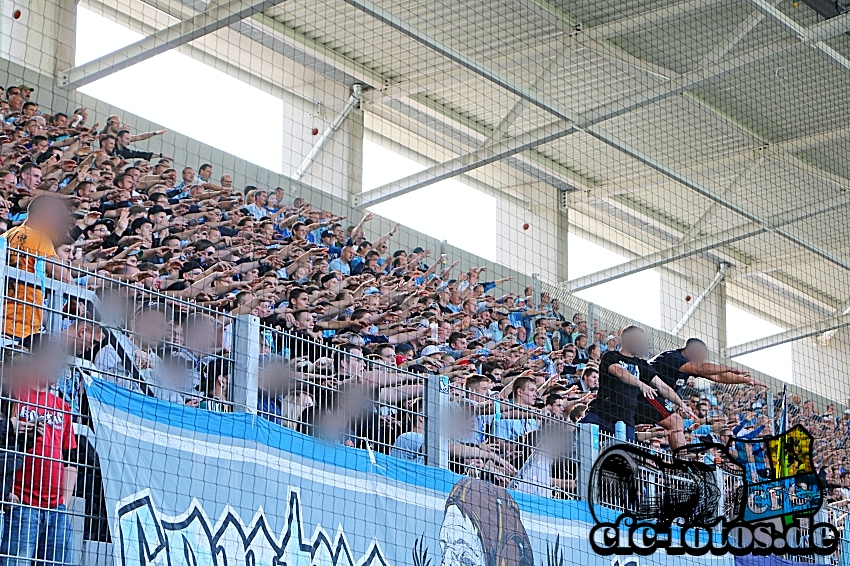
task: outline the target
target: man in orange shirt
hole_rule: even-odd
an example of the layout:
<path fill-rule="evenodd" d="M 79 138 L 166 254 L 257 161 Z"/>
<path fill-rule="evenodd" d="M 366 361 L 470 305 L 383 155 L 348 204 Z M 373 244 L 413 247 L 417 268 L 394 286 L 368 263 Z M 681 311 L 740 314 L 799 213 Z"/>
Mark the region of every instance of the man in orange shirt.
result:
<path fill-rule="evenodd" d="M 36 269 L 37 260 L 43 258 L 45 262 L 44 276 L 68 282 L 71 282 L 69 270 L 54 262 L 59 261 L 54 248 L 54 242 L 67 235 L 69 223 L 69 212 L 66 204 L 61 198 L 45 195 L 34 198 L 29 204 L 27 218 L 22 225 L 13 228 L 2 235 L 8 246 L 8 266 L 39 275 Z M 4 334 L 27 348 L 32 340 L 41 330 L 43 315 L 41 307 L 44 301 L 43 292 L 39 285 L 20 283 L 10 283 L 6 298 L 4 317 Z"/>

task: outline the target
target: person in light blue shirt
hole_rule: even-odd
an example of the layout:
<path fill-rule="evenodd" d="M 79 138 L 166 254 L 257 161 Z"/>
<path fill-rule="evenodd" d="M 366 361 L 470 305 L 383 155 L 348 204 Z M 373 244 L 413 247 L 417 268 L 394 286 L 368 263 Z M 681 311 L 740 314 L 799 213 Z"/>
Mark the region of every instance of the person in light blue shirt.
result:
<path fill-rule="evenodd" d="M 246 207 L 247 209 L 254 219 L 258 221 L 264 217 L 271 215 L 265 205 L 267 201 L 267 193 L 263 190 L 256 190 L 254 193 L 254 202 Z"/>
<path fill-rule="evenodd" d="M 495 437 L 507 442 L 517 442 L 528 433 L 533 432 L 539 429 L 538 419 L 532 418 L 504 418 L 495 420 L 492 431 Z M 511 400 L 517 408 L 527 408 L 531 414 L 537 411 L 533 408 L 537 398 L 537 387 L 535 382 L 532 378 L 524 377 L 519 377 L 512 384 Z"/>
<path fill-rule="evenodd" d="M 697 419 L 684 419 L 684 430 L 690 432 L 695 437 L 706 436 L 712 434 L 710 423 L 709 413 L 710 407 L 708 400 L 703 399 L 699 401 L 696 410 Z"/>
<path fill-rule="evenodd" d="M 363 241 L 358 244 L 356 253 L 350 262 L 350 266 L 355 274 L 359 274 L 362 269 L 366 254 L 372 249 L 371 242 Z"/>
<path fill-rule="evenodd" d="M 173 191 L 178 193 L 175 198 L 181 199 L 189 196 L 189 188 L 195 184 L 195 171 L 190 167 L 185 167 L 182 171 L 182 181 L 174 186 Z"/>
<path fill-rule="evenodd" d="M 351 273 L 350 263 L 355 254 L 354 250 L 352 246 L 347 246 L 343 248 L 339 258 L 333 259 L 329 264 L 329 271 L 336 271 L 341 273 L 345 276 L 349 276 Z"/>
<path fill-rule="evenodd" d="M 420 464 L 424 464 L 424 456 L 422 453 L 424 442 L 424 434 L 421 432 L 409 432 L 401 434 L 396 440 L 390 452 L 390 456 L 406 460 L 413 461 Z"/>
<path fill-rule="evenodd" d="M 396 439 L 390 452 L 390 456 L 419 463 L 424 464 L 423 446 L 424 444 L 424 401 L 421 397 L 411 403 L 410 410 L 410 416 L 413 423 L 413 429 L 409 432 L 403 433 Z"/>

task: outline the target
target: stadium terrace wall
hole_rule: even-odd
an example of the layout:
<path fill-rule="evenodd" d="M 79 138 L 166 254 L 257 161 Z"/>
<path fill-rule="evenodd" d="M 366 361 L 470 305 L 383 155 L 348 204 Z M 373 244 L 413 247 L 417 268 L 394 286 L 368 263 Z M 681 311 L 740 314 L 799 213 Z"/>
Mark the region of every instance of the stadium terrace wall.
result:
<path fill-rule="evenodd" d="M 283 187 L 288 197 L 302 196 L 315 207 L 347 216 L 355 224 L 364 211 L 350 206 L 346 200 L 269 170 L 175 131 L 169 131 L 169 135 L 153 137 L 134 146 L 156 152 L 162 152 L 174 158 L 175 165 L 179 168 L 185 166 L 197 167 L 202 163 L 211 163 L 215 177 L 225 172 L 234 176 L 234 187 L 240 189 L 247 185 L 262 187 Z M 462 268 L 486 266 L 489 280 L 512 276 L 512 281 L 499 288 L 505 292 L 521 293 L 527 286 L 535 285 L 550 292 L 563 303 L 562 313 L 568 316 L 573 312 L 594 312 L 602 327 L 611 329 L 638 322 L 590 304 L 578 297 L 560 292 L 557 287 L 534 281 L 530 273 L 522 273 L 495 262 L 484 259 L 465 250 L 404 226 L 400 226 L 390 245 L 391 249 L 411 249 L 418 246 L 432 250 L 432 259 L 437 260 L 442 250 L 453 261 L 459 260 Z M 44 110 L 58 109 L 65 111 L 81 107 L 90 109 L 90 124 L 111 114 L 120 115 L 123 121 L 135 132 L 147 132 L 164 127 L 77 91 L 71 91 L 58 87 L 54 79 L 10 61 L 0 58 L 0 85 L 25 83 L 36 87 L 34 98 Z M 658 352 L 676 345 L 680 340 L 665 331 L 653 329 L 651 333 L 653 351 Z M 375 215 L 375 219 L 367 226 L 367 237 L 376 237 L 389 231 L 394 223 L 388 219 Z M 825 407 L 827 398 L 795 385 L 789 389 L 813 400 L 818 406 Z M 755 370 L 753 375 L 770 384 L 774 391 L 782 391 L 782 382 Z M 713 358 L 720 361 L 721 357 L 715 351 Z M 839 404 L 846 399 L 834 399 Z"/>

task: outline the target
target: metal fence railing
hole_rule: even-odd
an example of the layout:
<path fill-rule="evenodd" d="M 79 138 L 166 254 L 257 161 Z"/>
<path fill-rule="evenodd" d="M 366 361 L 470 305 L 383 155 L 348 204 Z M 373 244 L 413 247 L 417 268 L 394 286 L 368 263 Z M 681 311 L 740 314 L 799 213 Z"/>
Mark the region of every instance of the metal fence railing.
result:
<path fill-rule="evenodd" d="M 464 380 L 475 373 L 475 365 L 460 369 L 453 363 L 399 356 L 393 348 L 374 343 L 364 349 L 371 336 L 301 325 L 297 331 L 285 331 L 255 316 L 275 305 L 226 303 L 204 297 L 204 285 L 176 285 L 171 292 L 138 279 L 123 280 L 82 269 L 74 269 L 7 248 L 0 238 L 0 272 L 6 291 L 2 296 L 5 328 L 0 386 L 0 415 L 16 425 L 2 451 L 5 475 L 19 475 L 11 492 L 40 483 L 20 456 L 31 448 L 32 434 L 47 419 L 69 424 L 75 446 L 63 460 L 50 455 L 37 457 L 76 476 L 67 489 L 67 508 L 56 511 L 68 524 L 68 554 L 53 562 L 71 564 L 108 563 L 110 534 L 97 455 L 97 437 L 91 427 L 84 385 L 87 376 L 111 381 L 140 394 L 209 411 L 248 412 L 318 440 L 410 460 L 485 479 L 512 490 L 551 498 L 584 499 L 589 490 L 591 469 L 601 447 L 614 439 L 590 425 L 581 425 L 537 408 L 534 398 L 542 386 L 535 384 L 530 398 L 510 401 L 464 388 Z M 639 469 L 638 488 L 646 500 L 663 500 L 661 489 L 686 489 L 689 478 L 662 478 L 660 470 L 645 466 Z M 25 405 L 16 391 L 38 389 L 39 383 L 25 381 L 39 375 L 50 376 L 49 389 L 59 402 L 35 398 Z M 42 511 L 32 500 L 7 498 L 6 519 L 27 509 Z M 720 474 L 718 481 L 727 497 L 740 487 L 735 477 Z M 623 511 L 626 507 L 614 491 L 603 497 L 605 506 Z M 508 391 L 515 384 L 506 379 Z"/>

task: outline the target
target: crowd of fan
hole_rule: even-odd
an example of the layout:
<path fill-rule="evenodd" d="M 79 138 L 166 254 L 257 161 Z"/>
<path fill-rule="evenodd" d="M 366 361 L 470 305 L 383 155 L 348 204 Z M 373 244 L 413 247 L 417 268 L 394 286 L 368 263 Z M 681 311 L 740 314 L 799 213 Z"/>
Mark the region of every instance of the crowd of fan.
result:
<path fill-rule="evenodd" d="M 627 437 L 674 449 L 706 436 L 752 438 L 774 432 L 764 388 L 743 370 L 706 362 L 708 350 L 699 339 L 647 361 L 649 347 L 639 327 L 607 332 L 577 313 L 564 316 L 556 299 L 526 289 L 519 295 L 499 291 L 505 279 L 490 280 L 484 267 L 464 268 L 424 249 L 401 250 L 391 242 L 397 228 L 369 239 L 370 213 L 351 223 L 279 188 L 247 187 L 236 190 L 233 177 L 206 164 L 178 167 L 169 156 L 132 148 L 133 143 L 168 132 L 133 133 L 114 115 L 101 128 L 90 126 L 86 108 L 47 116 L 31 98 L 31 87 L 6 88 L 0 142 L 0 227 L 8 243 L 11 266 L 96 291 L 104 308 L 126 332 L 125 341 L 117 340 L 94 320 L 88 304 L 67 303 L 61 332 L 50 339 L 110 381 L 160 399 L 215 411 L 231 411 L 232 342 L 235 316 L 252 313 L 261 319 L 259 414 L 274 422 L 329 441 L 424 462 L 424 389 L 429 378 L 449 381 L 452 400 L 446 431 L 452 469 L 477 472 L 507 486 L 515 478 L 544 430 L 588 421 L 613 434 L 622 421 Z M 791 421 L 804 423 L 816 434 L 822 473 L 841 500 L 850 495 L 845 447 L 849 415 L 816 414 L 810 403 L 788 403 Z M 10 285 L 6 299 L 4 334 L 7 346 L 36 350 L 46 341 L 39 285 Z M 81 382 L 74 371 L 62 371 L 51 389 L 71 414 L 82 415 L 86 404 Z M 558 496 L 575 492 L 574 470 L 568 454 L 555 455 L 550 490 Z M 41 274 L 37 257 L 48 258 Z"/>

